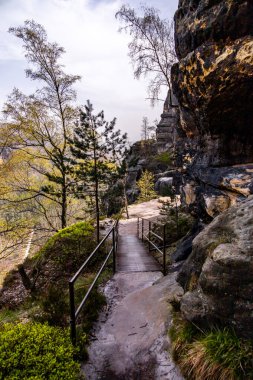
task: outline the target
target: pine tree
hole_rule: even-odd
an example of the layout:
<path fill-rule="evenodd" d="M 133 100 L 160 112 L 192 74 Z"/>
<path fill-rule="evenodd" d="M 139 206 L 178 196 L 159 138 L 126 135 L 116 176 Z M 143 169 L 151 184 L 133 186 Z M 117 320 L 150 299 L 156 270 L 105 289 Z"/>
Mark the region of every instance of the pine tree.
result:
<path fill-rule="evenodd" d="M 93 116 L 93 106 L 88 100 L 84 110 L 80 110 L 80 121 L 76 126 L 74 130 L 74 136 L 72 140 L 71 150 L 73 157 L 73 163 L 75 167 L 75 173 L 77 181 L 76 194 L 80 198 L 89 195 L 94 202 L 95 208 L 97 231 L 97 240 L 99 243 L 99 228 L 100 206 L 101 195 L 107 190 L 109 186 L 116 182 L 120 175 L 120 158 L 123 154 L 127 138 L 126 134 L 121 135 L 121 131 L 114 131 L 116 120 L 115 118 L 110 122 L 105 121 L 103 111 Z"/>

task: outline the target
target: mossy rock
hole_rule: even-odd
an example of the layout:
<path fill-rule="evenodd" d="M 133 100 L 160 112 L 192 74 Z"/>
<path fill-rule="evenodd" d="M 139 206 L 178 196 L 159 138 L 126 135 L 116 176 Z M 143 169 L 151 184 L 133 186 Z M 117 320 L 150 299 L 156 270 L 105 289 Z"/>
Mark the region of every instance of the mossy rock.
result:
<path fill-rule="evenodd" d="M 23 265 L 26 273 L 34 287 L 30 290 L 25 289 L 20 275 L 17 270 L 12 271 L 6 278 L 2 289 L 1 306 L 14 309 L 28 302 L 34 303 L 34 301 L 47 306 L 50 299 L 54 299 L 62 307 L 58 311 L 54 311 L 59 317 L 58 322 L 63 319 L 65 321 L 65 313 L 67 313 L 69 308 L 68 303 L 68 281 L 90 254 L 96 246 L 96 242 L 94 232 L 94 228 L 89 222 L 80 222 L 58 232 L 50 238 L 44 246 L 31 258 L 26 259 Z M 101 252 L 99 257 L 92 261 L 88 269 L 92 272 L 103 257 L 103 252 Z"/>

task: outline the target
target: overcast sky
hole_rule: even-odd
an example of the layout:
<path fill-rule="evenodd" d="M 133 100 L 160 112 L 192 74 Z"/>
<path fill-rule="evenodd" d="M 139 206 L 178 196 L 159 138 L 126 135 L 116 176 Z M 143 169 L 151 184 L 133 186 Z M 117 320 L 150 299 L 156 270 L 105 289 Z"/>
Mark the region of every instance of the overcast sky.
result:
<path fill-rule="evenodd" d="M 138 80 L 134 79 L 127 46 L 130 37 L 123 33 L 118 33 L 119 23 L 115 18 L 115 13 L 123 3 L 127 3 L 137 8 L 141 2 L 134 0 L 124 1 L 118 0 L 0 0 L 0 92 L 0 109 L 15 86 L 27 94 L 31 93 L 34 89 L 34 83 L 25 77 L 24 70 L 27 66 L 24 56 L 21 41 L 8 33 L 9 27 L 23 25 L 23 21 L 32 19 L 44 26 L 47 32 L 49 41 L 54 41 L 65 48 L 66 52 L 63 59 L 65 66 L 65 71 L 71 74 L 77 74 L 82 76 L 81 82 L 76 86 L 79 104 L 84 104 L 89 98 L 97 111 L 104 109 L 107 121 L 117 116 L 117 127 L 127 132 L 131 141 L 139 140 L 140 136 L 140 126 L 144 115 L 151 121 L 159 119 L 162 109 L 162 103 L 152 109 L 148 100 L 145 100 L 148 80 Z M 160 9 L 162 18 L 173 18 L 179 0 L 150 0 L 145 3 Z"/>

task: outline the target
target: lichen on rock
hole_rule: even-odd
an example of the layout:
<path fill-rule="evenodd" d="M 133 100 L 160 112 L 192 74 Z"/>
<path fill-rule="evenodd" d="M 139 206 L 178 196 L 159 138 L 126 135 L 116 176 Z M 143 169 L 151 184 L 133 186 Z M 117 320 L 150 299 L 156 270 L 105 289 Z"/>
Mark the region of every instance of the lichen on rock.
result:
<path fill-rule="evenodd" d="M 185 173 L 182 177 L 181 189 L 186 203 L 202 217 L 207 216 L 214 217 L 237 202 L 244 199 L 253 193 L 253 178 L 252 174 L 253 152 L 253 136 L 252 132 L 253 118 L 253 3 L 245 0 L 232 1 L 228 0 L 180 0 L 178 10 L 175 15 L 175 32 L 176 50 L 179 60 L 172 68 L 172 80 L 173 90 L 179 102 L 180 124 L 185 137 L 177 143 L 178 156 L 182 156 L 181 163 Z"/>

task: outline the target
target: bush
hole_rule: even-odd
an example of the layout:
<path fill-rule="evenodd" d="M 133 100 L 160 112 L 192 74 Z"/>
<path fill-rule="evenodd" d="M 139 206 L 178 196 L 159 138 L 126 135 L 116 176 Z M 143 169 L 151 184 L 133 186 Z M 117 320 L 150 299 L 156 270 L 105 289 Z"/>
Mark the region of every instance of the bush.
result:
<path fill-rule="evenodd" d="M 159 164 L 159 163 L 164 165 L 168 165 L 167 166 L 172 164 L 172 158 L 170 153 L 168 152 L 163 152 L 159 154 L 154 157 L 155 161 Z"/>
<path fill-rule="evenodd" d="M 43 322 L 47 321 L 52 325 L 58 325 L 63 326 L 68 324 L 69 309 L 68 290 L 68 281 L 81 265 L 96 246 L 96 242 L 94 236 L 94 228 L 89 222 L 79 222 L 58 232 L 50 238 L 34 257 L 27 259 L 24 264 L 24 268 L 33 286 L 30 292 L 24 292 L 21 282 L 21 277 L 17 271 L 13 271 L 6 279 L 3 290 L 5 300 L 2 306 L 7 308 L 11 305 L 22 307 L 27 303 L 32 302 L 32 309 L 29 316 L 39 322 Z M 98 260 L 102 260 L 104 255 L 102 251 L 100 257 L 90 263 L 88 270 L 92 272 L 98 264 Z M 25 298 L 16 297 L 17 289 L 21 289 L 20 293 L 24 294 Z"/>
<path fill-rule="evenodd" d="M 8 380 L 32 379 L 41 380 L 47 379 L 52 380 L 60 380 L 64 379 L 73 380 L 78 379 L 80 368 L 79 364 L 74 359 L 75 351 L 70 341 L 68 331 L 46 325 L 36 323 L 18 324 L 14 325 L 9 323 L 1 327 L 0 344 L 0 378 Z"/>
<path fill-rule="evenodd" d="M 166 224 L 166 235 L 169 239 L 167 243 L 175 242 L 185 236 L 191 229 L 194 223 L 194 219 L 189 213 L 185 212 L 182 206 L 177 206 L 177 208 L 170 202 L 162 202 L 162 206 L 160 210 L 160 214 L 162 215 L 162 222 Z"/>
<path fill-rule="evenodd" d="M 153 199 L 157 197 L 157 194 L 154 189 L 154 176 L 151 172 L 147 171 L 144 171 L 141 177 L 137 183 L 137 187 L 139 188 L 140 192 L 138 199 L 139 202 L 145 202 Z"/>
<path fill-rule="evenodd" d="M 65 270 L 67 265 L 68 270 L 68 263 L 72 266 L 78 266 L 83 257 L 90 253 L 96 244 L 95 240 L 93 237 L 94 231 L 94 227 L 90 223 L 86 222 L 79 222 L 71 226 L 65 228 L 54 234 L 32 259 L 34 261 L 42 260 L 44 262 L 47 258 L 58 264 L 56 265 L 63 266 Z"/>

